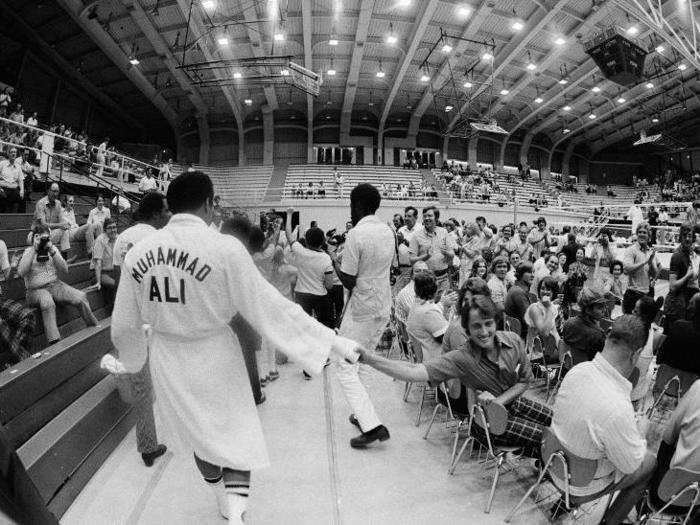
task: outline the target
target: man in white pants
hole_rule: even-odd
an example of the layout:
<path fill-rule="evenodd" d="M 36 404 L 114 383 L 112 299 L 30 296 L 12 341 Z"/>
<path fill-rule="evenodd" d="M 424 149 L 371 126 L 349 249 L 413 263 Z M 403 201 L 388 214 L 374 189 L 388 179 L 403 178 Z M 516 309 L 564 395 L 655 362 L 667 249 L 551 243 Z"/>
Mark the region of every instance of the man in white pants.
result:
<path fill-rule="evenodd" d="M 244 246 L 235 237 L 218 234 L 208 227 L 213 209 L 213 185 L 208 176 L 200 172 L 188 172 L 175 179 L 168 188 L 167 201 L 173 215 L 168 225 L 135 244 L 124 258 L 111 324 L 111 339 L 127 372 L 139 372 L 148 359 L 158 409 L 169 426 L 177 431 L 194 454 L 195 461 L 204 479 L 216 494 L 220 513 L 237 525 L 242 524 L 250 485 L 250 470 L 267 467 L 269 460 L 239 341 L 230 327 L 230 320 L 239 313 L 262 336 L 314 374 L 321 373 L 331 351 L 341 358 L 357 360 L 356 343 L 339 336 L 304 313 L 301 307 L 286 299 L 261 276 Z"/>
<path fill-rule="evenodd" d="M 350 196 L 353 228 L 348 232 L 342 257 L 342 264 L 334 261 L 335 269 L 342 283 L 351 292 L 340 327 L 339 334 L 355 341 L 370 352 L 374 351 L 389 320 L 391 305 L 390 270 L 395 253 L 394 235 L 390 227 L 375 215 L 381 201 L 380 192 L 371 184 L 360 184 L 353 189 Z M 368 394 L 359 377 L 360 364 L 337 362 L 337 376 L 352 411 L 350 420 L 363 434 L 350 440 L 352 448 L 366 448 L 371 442 L 389 440 L 389 433 L 378 417 Z"/>

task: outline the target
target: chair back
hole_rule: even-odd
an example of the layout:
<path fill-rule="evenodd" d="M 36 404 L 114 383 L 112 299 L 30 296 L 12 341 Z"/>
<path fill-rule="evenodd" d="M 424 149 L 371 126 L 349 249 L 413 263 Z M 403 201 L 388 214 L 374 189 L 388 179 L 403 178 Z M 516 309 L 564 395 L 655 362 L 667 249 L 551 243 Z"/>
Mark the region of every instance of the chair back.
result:
<path fill-rule="evenodd" d="M 669 395 L 680 398 L 692 385 L 698 378 L 698 374 L 678 369 L 662 363 L 657 370 L 655 383 L 653 390 L 655 394 L 664 391 Z"/>
<path fill-rule="evenodd" d="M 506 331 L 510 331 L 519 335 L 521 334 L 521 324 L 519 320 L 504 313 L 504 328 Z"/>
<path fill-rule="evenodd" d="M 411 353 L 409 337 L 406 327 L 405 323 L 403 321 L 396 319 L 396 329 L 398 341 L 401 349 L 405 356 L 411 361 Z"/>
<path fill-rule="evenodd" d="M 415 363 L 423 363 L 423 354 L 422 345 L 420 341 L 410 332 L 408 332 L 409 340 L 409 347 L 411 351 L 412 357 L 412 361 Z"/>
<path fill-rule="evenodd" d="M 572 361 L 572 366 L 582 362 L 588 361 L 587 356 L 580 351 L 568 345 L 562 338 L 559 343 L 558 348 L 559 358 L 561 362 L 565 354 L 570 354 Z"/>
<path fill-rule="evenodd" d="M 541 449 L 543 461 L 547 462 L 550 457 L 554 454 L 560 455 L 564 460 L 565 464 L 561 461 L 552 461 L 550 465 L 550 471 L 557 478 L 561 480 L 566 480 L 568 473 L 569 485 L 576 487 L 586 487 L 592 482 L 596 473 L 598 466 L 598 461 L 579 457 L 567 450 L 562 444 L 550 426 L 544 429 Z"/>
<path fill-rule="evenodd" d="M 659 498 L 665 503 L 671 501 L 676 495 L 680 496 L 673 500 L 673 506 L 690 507 L 694 503 L 697 498 L 699 489 L 697 485 L 700 483 L 700 472 L 695 472 L 676 467 L 668 470 L 661 481 L 657 491 Z M 684 490 L 689 488 L 695 482 L 695 490 Z"/>
<path fill-rule="evenodd" d="M 487 434 L 500 435 L 504 433 L 506 429 L 508 418 L 508 413 L 505 407 L 499 403 L 495 402 L 490 402 L 485 408 L 478 404 L 475 407 L 475 423 L 485 430 Z"/>
<path fill-rule="evenodd" d="M 545 357 L 550 358 L 556 357 L 558 354 L 558 347 L 557 342 L 554 336 L 550 333 L 545 336 L 542 340 L 542 350 Z"/>

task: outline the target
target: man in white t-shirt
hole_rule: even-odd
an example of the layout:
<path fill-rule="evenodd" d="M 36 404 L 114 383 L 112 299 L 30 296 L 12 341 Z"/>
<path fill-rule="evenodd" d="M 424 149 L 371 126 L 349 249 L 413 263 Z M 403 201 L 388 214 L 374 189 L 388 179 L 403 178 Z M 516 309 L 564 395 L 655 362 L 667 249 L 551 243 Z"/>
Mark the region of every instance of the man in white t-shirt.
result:
<path fill-rule="evenodd" d="M 143 194 L 147 193 L 151 191 L 156 191 L 158 188 L 158 182 L 155 178 L 151 169 L 148 169 L 145 176 L 140 180 L 139 185 L 139 191 Z"/>
<path fill-rule="evenodd" d="M 632 234 L 635 234 L 637 226 L 644 220 L 643 212 L 636 202 L 631 205 L 626 215 L 628 219 L 633 223 L 631 228 Z"/>
<path fill-rule="evenodd" d="M 137 219 L 137 223 L 123 231 L 117 238 L 113 250 L 113 263 L 115 267 L 119 267 L 123 264 L 124 257 L 130 248 L 138 242 L 149 235 L 167 224 L 171 215 L 168 209 L 167 201 L 163 195 L 157 192 L 151 192 L 143 197 L 139 204 L 136 214 Z"/>
<path fill-rule="evenodd" d="M 102 143 L 100 143 L 97 149 L 96 156 L 97 169 L 96 174 L 98 176 L 102 176 L 104 167 L 106 160 L 106 153 L 109 141 L 109 138 L 105 138 Z"/>
<path fill-rule="evenodd" d="M 103 231 L 104 220 L 111 217 L 111 213 L 109 208 L 104 206 L 104 198 L 99 194 L 96 199 L 96 207 L 89 212 L 87 223 L 91 225 L 93 238 L 98 237 Z M 87 241 L 89 246 L 91 252 L 91 241 Z"/>

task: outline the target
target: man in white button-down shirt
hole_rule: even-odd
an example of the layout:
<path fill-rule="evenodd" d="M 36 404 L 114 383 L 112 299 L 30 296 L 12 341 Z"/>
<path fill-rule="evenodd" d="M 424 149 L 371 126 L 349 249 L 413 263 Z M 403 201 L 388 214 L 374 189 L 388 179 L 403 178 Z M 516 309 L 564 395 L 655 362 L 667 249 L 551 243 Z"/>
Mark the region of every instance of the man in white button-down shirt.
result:
<path fill-rule="evenodd" d="M 379 191 L 371 184 L 360 184 L 353 189 L 350 196 L 353 227 L 347 234 L 341 265 L 334 259 L 335 269 L 342 283 L 351 292 L 340 327 L 339 334 L 355 341 L 370 351 L 374 351 L 389 320 L 391 305 L 390 269 L 395 253 L 394 235 L 390 227 L 375 215 L 381 201 Z M 383 441 L 389 438 L 389 431 L 382 425 L 359 375 L 362 368 L 357 364 L 337 363 L 338 378 L 352 412 L 350 422 L 359 428 L 362 434 L 349 442 L 353 448 L 363 448 L 377 440 Z"/>

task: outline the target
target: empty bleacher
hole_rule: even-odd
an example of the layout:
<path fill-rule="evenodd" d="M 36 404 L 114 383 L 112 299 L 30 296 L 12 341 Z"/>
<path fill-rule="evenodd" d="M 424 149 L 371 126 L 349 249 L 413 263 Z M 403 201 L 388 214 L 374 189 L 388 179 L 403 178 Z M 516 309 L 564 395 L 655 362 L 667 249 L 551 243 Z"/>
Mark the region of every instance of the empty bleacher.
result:
<path fill-rule="evenodd" d="M 248 205 L 262 202 L 268 189 L 273 170 L 273 166 L 248 166 L 244 167 L 224 166 L 209 166 L 197 165 L 193 167 L 209 175 L 214 185 L 215 194 L 220 196 L 224 206 Z M 173 178 L 183 172 L 182 166 L 176 166 L 172 171 Z"/>

